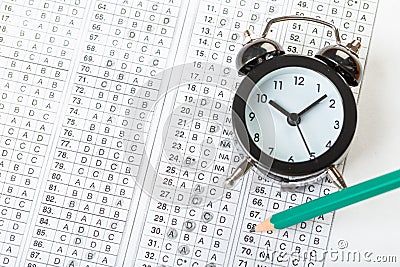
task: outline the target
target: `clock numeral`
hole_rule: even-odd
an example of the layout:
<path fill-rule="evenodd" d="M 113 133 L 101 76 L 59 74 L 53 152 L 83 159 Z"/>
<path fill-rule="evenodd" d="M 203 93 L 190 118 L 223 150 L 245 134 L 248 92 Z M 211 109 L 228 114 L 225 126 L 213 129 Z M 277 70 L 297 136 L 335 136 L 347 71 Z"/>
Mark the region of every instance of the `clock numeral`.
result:
<path fill-rule="evenodd" d="M 316 152 L 310 152 L 310 156 L 309 154 L 310 158 L 310 160 L 312 160 L 316 158 L 315 153 Z"/>
<path fill-rule="evenodd" d="M 326 148 L 330 148 L 332 145 L 331 141 L 330 139 L 326 145 Z"/>
<path fill-rule="evenodd" d="M 317 87 L 317 92 L 320 93 L 321 86 L 318 82 Z"/>
<path fill-rule="evenodd" d="M 330 99 L 329 103 L 330 101 L 330 106 L 328 107 L 333 108 L 335 108 L 335 99 Z"/>
<path fill-rule="evenodd" d="M 273 155 L 272 154 L 274 150 L 274 147 L 271 147 L 267 148 L 271 151 L 269 151 L 269 155 Z"/>
<path fill-rule="evenodd" d="M 265 94 L 257 94 L 257 99 L 258 103 L 266 103 L 267 101 L 267 95 Z"/>
<path fill-rule="evenodd" d="M 293 156 L 289 156 L 291 157 L 288 159 L 288 162 L 294 162 Z"/>
<path fill-rule="evenodd" d="M 253 121 L 255 118 L 256 117 L 254 112 L 250 112 L 249 115 L 250 121 Z"/>
<path fill-rule="evenodd" d="M 259 142 L 260 139 L 259 134 L 260 133 L 255 133 L 254 138 L 253 137 L 254 142 Z"/>
<path fill-rule="evenodd" d="M 283 86 L 283 82 L 281 81 L 273 81 L 274 83 L 274 89 L 276 90 L 280 89 L 278 90 L 282 90 Z"/>
<path fill-rule="evenodd" d="M 294 83 L 295 85 L 304 86 L 304 79 L 305 81 L 304 77 L 300 76 L 294 76 Z"/>
<path fill-rule="evenodd" d="M 338 120 L 335 120 L 334 130 L 335 129 L 339 129 L 340 128 L 340 124 Z"/>

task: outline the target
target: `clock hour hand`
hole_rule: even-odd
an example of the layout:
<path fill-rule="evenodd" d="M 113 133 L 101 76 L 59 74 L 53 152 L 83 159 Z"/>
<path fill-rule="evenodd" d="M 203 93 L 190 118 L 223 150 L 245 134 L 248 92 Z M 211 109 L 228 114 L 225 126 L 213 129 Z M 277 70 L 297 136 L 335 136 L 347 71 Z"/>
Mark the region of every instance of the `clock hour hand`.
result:
<path fill-rule="evenodd" d="M 270 99 L 269 104 L 272 106 L 282 113 L 284 115 L 287 117 L 291 116 L 289 115 L 291 114 L 278 104 L 272 100 L 271 101 Z"/>
<path fill-rule="evenodd" d="M 328 96 L 325 94 L 311 104 L 304 109 L 299 113 L 297 114 L 300 116 L 302 115 L 318 104 Z"/>

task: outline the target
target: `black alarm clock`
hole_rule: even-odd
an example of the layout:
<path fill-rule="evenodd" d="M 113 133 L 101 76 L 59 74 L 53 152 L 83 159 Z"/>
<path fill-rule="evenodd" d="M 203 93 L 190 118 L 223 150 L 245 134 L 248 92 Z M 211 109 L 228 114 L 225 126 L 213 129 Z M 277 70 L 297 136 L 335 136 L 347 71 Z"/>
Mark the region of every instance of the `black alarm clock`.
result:
<path fill-rule="evenodd" d="M 234 171 L 233 175 L 225 181 L 231 186 L 253 166 L 269 177 L 280 182 L 284 185 L 301 185 L 327 175 L 339 188 L 345 188 L 346 184 L 337 166 L 344 158 L 356 131 L 357 114 L 356 103 L 350 87 L 359 85 L 362 75 L 362 67 L 358 57 L 358 52 L 361 46 L 359 42 L 355 40 L 346 45 L 342 45 L 337 28 L 332 24 L 318 19 L 294 16 L 286 16 L 270 19 L 261 37 L 257 37 L 249 30 L 245 32 L 245 44 L 238 54 L 236 64 L 240 74 L 245 75 L 234 97 L 232 108 L 232 120 L 235 137 L 247 156 Z M 288 20 L 301 20 L 319 23 L 332 28 L 335 34 L 336 44 L 322 48 L 314 57 L 290 54 L 286 54 L 281 45 L 266 37 L 272 24 L 278 22 Z"/>

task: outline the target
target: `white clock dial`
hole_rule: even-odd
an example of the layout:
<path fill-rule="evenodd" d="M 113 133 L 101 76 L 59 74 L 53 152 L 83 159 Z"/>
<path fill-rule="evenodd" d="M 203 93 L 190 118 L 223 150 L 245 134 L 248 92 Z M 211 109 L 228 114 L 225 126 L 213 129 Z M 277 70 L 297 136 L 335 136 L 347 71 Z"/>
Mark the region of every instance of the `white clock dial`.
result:
<path fill-rule="evenodd" d="M 245 110 L 246 125 L 249 133 L 255 144 L 266 154 L 276 159 L 286 162 L 305 162 L 320 156 L 330 149 L 339 137 L 343 126 L 344 112 L 342 98 L 337 88 L 327 77 L 315 71 L 301 67 L 286 67 L 271 72 L 260 79 L 250 93 L 247 102 Z M 271 119 L 275 127 L 271 129 Z"/>

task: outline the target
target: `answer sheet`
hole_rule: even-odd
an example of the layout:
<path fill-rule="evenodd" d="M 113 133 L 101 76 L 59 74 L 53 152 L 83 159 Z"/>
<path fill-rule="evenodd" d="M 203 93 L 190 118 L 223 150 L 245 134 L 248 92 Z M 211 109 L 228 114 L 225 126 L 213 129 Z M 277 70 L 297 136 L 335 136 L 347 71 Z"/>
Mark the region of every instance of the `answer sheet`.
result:
<path fill-rule="evenodd" d="M 170 266 L 260 266 L 323 266 L 333 218 L 332 213 L 284 230 L 264 233 L 249 233 L 252 227 L 274 213 L 337 190 L 326 180 L 289 191 L 281 190 L 280 185 L 251 171 L 230 190 L 223 182 L 233 171 L 243 154 L 235 142 L 231 125 L 231 105 L 233 96 L 241 80 L 235 68 L 235 58 L 242 45 L 242 32 L 250 28 L 260 35 L 269 19 L 283 15 L 310 16 L 331 22 L 339 28 L 344 44 L 356 38 L 363 44 L 360 57 L 365 64 L 374 23 L 378 0 L 161 0 L 155 1 L 131 0 L 1 0 L 0 8 L 0 266 L 40 267 L 45 266 L 138 266 L 147 267 Z M 332 30 L 317 24 L 297 21 L 275 24 L 267 36 L 281 43 L 287 53 L 301 54 L 313 57 L 320 48 L 334 43 Z M 354 95 L 358 100 L 361 88 L 355 88 Z"/>

